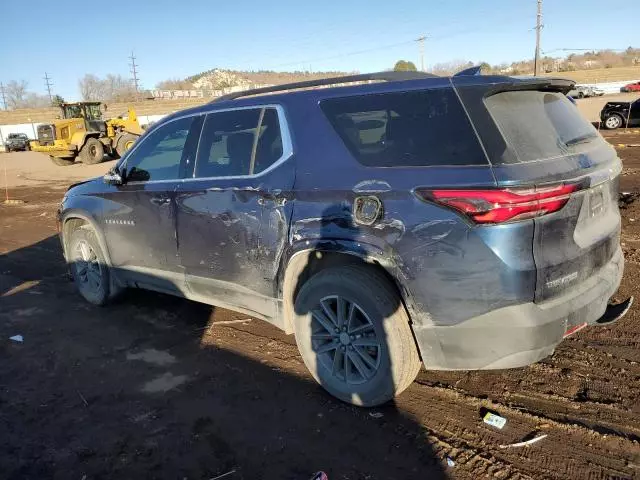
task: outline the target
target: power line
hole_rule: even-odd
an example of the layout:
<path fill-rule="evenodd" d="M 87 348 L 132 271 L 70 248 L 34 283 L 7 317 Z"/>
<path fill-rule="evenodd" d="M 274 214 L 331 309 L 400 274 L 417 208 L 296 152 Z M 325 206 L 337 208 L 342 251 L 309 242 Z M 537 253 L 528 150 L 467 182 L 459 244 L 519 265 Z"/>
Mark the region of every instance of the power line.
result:
<path fill-rule="evenodd" d="M 537 8 L 536 32 L 536 42 L 534 62 L 534 76 L 538 75 L 540 51 L 540 43 L 541 29 L 543 28 L 542 19 L 542 0 L 537 0 Z"/>
<path fill-rule="evenodd" d="M 5 88 L 3 83 L 1 81 L 0 84 L 0 95 L 2 98 L 3 106 L 4 110 L 7 110 L 7 106 L 5 92 Z"/>
<path fill-rule="evenodd" d="M 53 103 L 53 100 L 51 90 L 51 86 L 53 85 L 51 82 L 51 77 L 48 76 L 47 72 L 45 72 L 44 81 L 45 79 L 45 86 L 46 86 L 50 102 L 51 103 Z"/>
<path fill-rule="evenodd" d="M 137 69 L 138 65 L 135 62 L 136 58 L 134 55 L 133 50 L 129 59 L 132 61 L 129 65 L 131 69 L 132 77 L 133 84 L 134 84 L 136 100 L 137 102 L 139 99 L 139 80 L 137 75 L 138 73 Z"/>

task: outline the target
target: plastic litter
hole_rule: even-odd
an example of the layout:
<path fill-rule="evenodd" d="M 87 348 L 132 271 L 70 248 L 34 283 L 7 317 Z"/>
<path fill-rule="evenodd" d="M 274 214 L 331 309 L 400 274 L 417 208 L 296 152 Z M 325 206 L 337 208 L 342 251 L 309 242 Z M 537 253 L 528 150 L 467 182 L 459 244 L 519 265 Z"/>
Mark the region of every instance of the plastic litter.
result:
<path fill-rule="evenodd" d="M 449 457 L 446 458 L 446 459 L 448 467 L 454 467 L 455 465 L 455 461 Z"/>
<path fill-rule="evenodd" d="M 384 415 L 383 413 L 379 412 L 369 412 L 369 415 L 370 417 L 378 419 L 383 417 Z"/>
<path fill-rule="evenodd" d="M 328 477 L 326 473 L 322 471 L 318 471 L 320 472 L 315 473 L 311 479 L 312 480 L 328 480 Z"/>
<path fill-rule="evenodd" d="M 16 342 L 21 343 L 25 340 L 24 339 L 22 335 L 15 335 L 9 338 L 9 339 Z"/>
<path fill-rule="evenodd" d="M 507 422 L 506 418 L 500 416 L 491 412 L 487 412 L 483 418 L 484 423 L 485 423 L 499 429 L 501 429 L 505 426 Z"/>
<path fill-rule="evenodd" d="M 548 436 L 547 434 L 543 434 L 528 440 L 515 443 L 503 445 L 499 445 L 499 448 L 503 449 L 508 448 L 521 447 L 530 445 L 535 443 L 547 437 Z"/>

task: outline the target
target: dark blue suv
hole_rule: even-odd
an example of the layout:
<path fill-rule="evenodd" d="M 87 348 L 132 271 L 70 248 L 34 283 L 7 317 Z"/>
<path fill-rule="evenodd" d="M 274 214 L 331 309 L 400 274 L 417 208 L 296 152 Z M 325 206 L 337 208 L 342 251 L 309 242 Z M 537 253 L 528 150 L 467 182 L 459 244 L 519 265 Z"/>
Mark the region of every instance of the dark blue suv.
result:
<path fill-rule="evenodd" d="M 622 166 L 614 151 L 565 96 L 574 84 L 568 80 L 462 75 L 446 78 L 424 74 L 387 72 L 273 87 L 230 95 L 210 104 L 172 114 L 150 128 L 107 175 L 71 187 L 65 196 L 58 215 L 65 256 L 81 294 L 93 304 L 104 304 L 125 287 L 153 289 L 260 317 L 295 336 L 303 360 L 317 381 L 338 398 L 359 405 L 376 405 L 388 400 L 411 384 L 423 363 L 427 369 L 498 369 L 525 366 L 551 354 L 564 337 L 586 326 L 613 321 L 626 313 L 632 299 L 617 305 L 608 304 L 622 277 L 623 257 L 619 243 L 618 179 Z"/>

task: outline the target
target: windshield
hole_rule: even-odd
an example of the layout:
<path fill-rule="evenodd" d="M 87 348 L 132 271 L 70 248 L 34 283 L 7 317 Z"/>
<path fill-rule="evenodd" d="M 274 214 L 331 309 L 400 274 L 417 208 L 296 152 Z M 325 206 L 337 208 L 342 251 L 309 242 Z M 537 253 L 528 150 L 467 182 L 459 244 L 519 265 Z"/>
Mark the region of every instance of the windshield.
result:
<path fill-rule="evenodd" d="M 86 108 L 86 116 L 87 120 L 97 120 L 101 119 L 101 112 L 100 105 L 87 105 Z"/>

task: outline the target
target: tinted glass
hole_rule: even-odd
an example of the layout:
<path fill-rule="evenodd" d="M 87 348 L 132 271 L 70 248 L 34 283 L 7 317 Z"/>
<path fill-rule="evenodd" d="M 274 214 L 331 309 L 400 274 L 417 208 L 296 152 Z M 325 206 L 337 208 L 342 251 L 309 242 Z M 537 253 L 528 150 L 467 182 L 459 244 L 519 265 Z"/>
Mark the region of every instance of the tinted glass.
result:
<path fill-rule="evenodd" d="M 602 141 L 594 127 L 581 115 L 576 107 L 561 93 L 535 91 L 511 91 L 497 94 L 485 99 L 485 105 L 505 139 L 516 153 L 516 162 L 524 162 L 547 159 L 580 152 Z"/>
<path fill-rule="evenodd" d="M 259 137 L 257 145 L 253 174 L 259 173 L 270 167 L 274 163 L 283 155 L 283 146 L 277 110 L 272 108 L 265 110 L 260 129 Z"/>
<path fill-rule="evenodd" d="M 271 108 L 265 109 L 263 117 L 259 127 L 261 109 L 257 108 L 214 113 L 208 114 L 205 122 L 199 146 L 195 172 L 196 178 L 239 176 L 258 173 L 266 169 L 281 157 L 283 152 L 282 141 L 279 125 L 277 111 Z"/>
<path fill-rule="evenodd" d="M 486 159 L 467 117 L 454 91 L 449 88 L 433 90 L 390 93 L 333 99 L 322 101 L 321 108 L 354 157 L 363 165 L 376 167 L 451 165 L 476 165 L 487 164 Z"/>
<path fill-rule="evenodd" d="M 195 117 L 187 117 L 167 123 L 151 133 L 127 159 L 127 181 L 167 180 L 179 178 L 180 165 L 189 130 Z"/>

